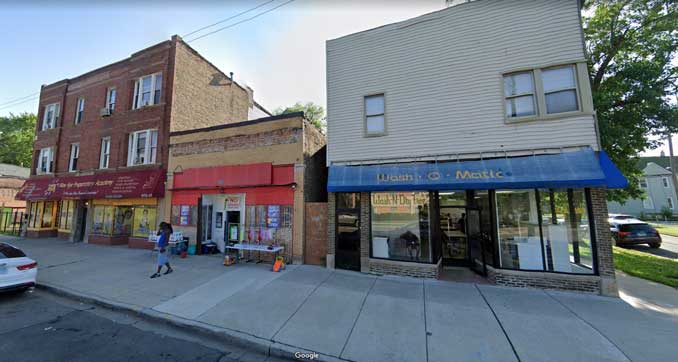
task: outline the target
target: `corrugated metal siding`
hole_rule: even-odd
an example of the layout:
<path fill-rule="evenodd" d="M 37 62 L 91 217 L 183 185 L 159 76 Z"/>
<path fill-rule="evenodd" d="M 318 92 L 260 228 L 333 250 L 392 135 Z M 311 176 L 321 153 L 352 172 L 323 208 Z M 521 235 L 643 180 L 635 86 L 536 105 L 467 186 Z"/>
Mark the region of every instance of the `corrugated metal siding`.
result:
<path fill-rule="evenodd" d="M 328 112 L 328 158 L 330 162 L 372 158 L 393 158 L 426 155 L 433 153 L 449 154 L 590 144 L 596 149 L 596 138 L 593 117 L 589 115 L 554 120 L 506 125 L 503 115 L 502 73 L 519 68 L 533 67 L 584 59 L 577 0 L 479 0 L 406 21 L 328 41 L 327 46 Z M 365 94 L 386 92 L 387 137 L 363 138 L 362 100 Z"/>

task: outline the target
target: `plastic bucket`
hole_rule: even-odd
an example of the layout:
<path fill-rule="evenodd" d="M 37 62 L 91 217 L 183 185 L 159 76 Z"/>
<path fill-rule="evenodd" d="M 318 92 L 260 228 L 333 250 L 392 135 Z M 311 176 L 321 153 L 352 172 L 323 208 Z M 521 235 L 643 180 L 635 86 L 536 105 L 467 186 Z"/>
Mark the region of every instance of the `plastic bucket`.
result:
<path fill-rule="evenodd" d="M 192 245 L 188 246 L 188 254 L 191 255 L 195 255 L 196 251 L 196 247 L 195 245 Z"/>

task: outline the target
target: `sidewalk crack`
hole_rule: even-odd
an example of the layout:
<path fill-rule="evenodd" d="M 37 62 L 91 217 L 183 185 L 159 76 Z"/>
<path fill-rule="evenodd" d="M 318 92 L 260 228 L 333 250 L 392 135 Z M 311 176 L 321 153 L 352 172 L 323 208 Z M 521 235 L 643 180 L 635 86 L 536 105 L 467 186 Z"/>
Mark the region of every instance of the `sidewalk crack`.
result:
<path fill-rule="evenodd" d="M 628 361 L 633 362 L 633 361 L 620 347 L 597 328 L 591 323 L 586 320 L 573 310 L 563 303 L 563 302 L 556 298 L 547 291 L 544 292 L 552 299 L 562 306 L 580 320 L 589 326 L 597 332 L 610 343 L 627 358 Z"/>
<path fill-rule="evenodd" d="M 356 316 L 350 331 L 342 348 L 339 354 L 338 358 L 343 358 L 340 356 L 342 356 L 353 332 L 359 318 L 362 313 L 367 298 L 373 289 L 375 285 L 378 278 L 379 277 L 375 277 L 372 284 L 363 298 L 360 309 Z"/>
<path fill-rule="evenodd" d="M 335 273 L 331 271 L 328 275 L 323 281 L 313 288 L 313 290 L 305 297 L 303 301 L 284 323 L 281 326 L 271 338 L 271 341 L 275 342 L 275 338 L 277 335 L 285 326 L 298 312 L 302 307 L 321 285 L 322 285 Z"/>
<path fill-rule="evenodd" d="M 512 350 L 518 362 L 521 362 L 521 359 L 517 352 L 513 343 L 510 338 L 501 321 L 496 313 L 485 296 L 484 295 L 478 285 L 474 283 L 475 288 L 476 288 L 488 307 L 492 313 L 495 319 L 499 325 Z"/>

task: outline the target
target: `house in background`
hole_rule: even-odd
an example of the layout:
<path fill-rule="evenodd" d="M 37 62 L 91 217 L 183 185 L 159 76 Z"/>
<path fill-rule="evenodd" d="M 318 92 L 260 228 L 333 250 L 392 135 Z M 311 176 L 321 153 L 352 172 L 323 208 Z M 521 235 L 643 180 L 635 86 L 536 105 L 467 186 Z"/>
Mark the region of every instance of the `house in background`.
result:
<path fill-rule="evenodd" d="M 19 223 L 25 211 L 26 205 L 26 201 L 15 200 L 15 197 L 21 188 L 24 182 L 30 176 L 30 170 L 31 169 L 9 164 L 0 163 L 0 232 L 9 231 L 16 231 Z"/>
<path fill-rule="evenodd" d="M 21 211 L 25 210 L 26 202 L 21 200 L 15 200 L 15 196 L 20 189 L 24 182 L 30 176 L 30 169 L 28 168 L 18 166 L 9 164 L 0 163 L 0 212 L 13 211 Z"/>
<path fill-rule="evenodd" d="M 677 215 L 676 202 L 678 198 L 676 194 L 671 171 L 657 163 L 653 162 L 655 158 L 651 161 L 647 162 L 646 158 L 641 158 L 641 164 L 645 164 L 643 171 L 644 176 L 640 181 L 640 186 L 646 194 L 646 197 L 642 199 L 629 199 L 623 204 L 616 202 L 608 202 L 608 209 L 610 213 L 621 213 L 633 215 L 638 217 L 663 218 L 662 213 L 662 209 L 670 209 L 673 215 Z M 668 165 L 668 157 L 663 157 L 664 164 Z"/>

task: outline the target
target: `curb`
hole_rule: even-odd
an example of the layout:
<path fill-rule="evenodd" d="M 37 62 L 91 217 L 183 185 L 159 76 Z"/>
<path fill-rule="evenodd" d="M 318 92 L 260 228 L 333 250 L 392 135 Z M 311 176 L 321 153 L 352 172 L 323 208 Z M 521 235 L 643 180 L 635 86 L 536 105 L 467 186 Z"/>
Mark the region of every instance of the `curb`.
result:
<path fill-rule="evenodd" d="M 43 283 L 37 283 L 34 287 L 53 294 L 77 301 L 95 305 L 111 310 L 126 313 L 130 313 L 136 316 L 152 322 L 157 322 L 184 329 L 188 329 L 197 334 L 224 340 L 236 346 L 260 353 L 265 355 L 297 361 L 345 362 L 347 360 L 323 354 L 298 347 L 284 344 L 252 335 L 187 319 L 156 311 L 151 308 L 135 306 L 130 304 L 112 301 L 96 296 L 71 290 L 64 287 L 59 287 Z M 313 358 L 296 358 L 297 353 L 313 355 Z"/>

